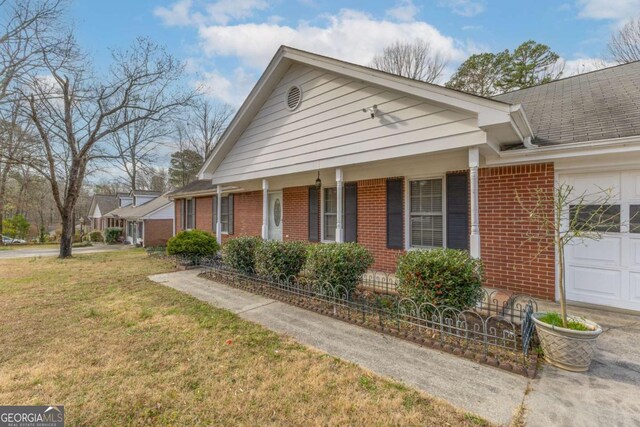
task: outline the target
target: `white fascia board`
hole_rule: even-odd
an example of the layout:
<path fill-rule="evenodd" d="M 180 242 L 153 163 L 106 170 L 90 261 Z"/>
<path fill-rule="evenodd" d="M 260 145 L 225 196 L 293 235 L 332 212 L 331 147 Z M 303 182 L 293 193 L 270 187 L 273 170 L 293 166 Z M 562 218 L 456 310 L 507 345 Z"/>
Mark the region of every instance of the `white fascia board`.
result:
<path fill-rule="evenodd" d="M 286 47 L 281 46 L 221 137 L 215 148 L 198 173 L 198 179 L 207 179 L 215 175 L 214 171 L 231 149 L 232 145 L 242 132 L 261 104 L 257 99 L 270 95 L 269 87 L 275 85 L 286 72 L 293 61 L 373 84 L 456 109 L 477 114 L 479 127 L 483 127 L 511 122 L 512 105 L 503 102 L 477 96 L 432 84 L 412 80 L 338 60 Z M 212 178 L 213 185 L 218 183 Z"/>
<path fill-rule="evenodd" d="M 419 154 L 438 153 L 456 149 L 486 144 L 487 140 L 486 132 L 479 130 L 472 132 L 412 143 L 402 146 L 389 147 L 365 153 L 356 153 L 344 156 L 339 156 L 294 164 L 276 168 L 222 177 L 213 180 L 215 184 L 227 184 L 256 179 L 260 179 L 296 173 L 312 171 L 328 168 L 333 168 L 377 161 L 411 156 Z"/>
<path fill-rule="evenodd" d="M 570 143 L 553 146 L 509 151 L 502 152 L 496 157 L 486 157 L 485 162 L 487 166 L 521 163 L 529 163 L 574 157 L 580 157 L 635 152 L 640 152 L 640 136 L 633 136 L 627 137 L 585 142 Z"/>
<path fill-rule="evenodd" d="M 297 62 L 363 81 L 409 95 L 422 98 L 426 100 L 464 111 L 478 114 L 479 127 L 508 122 L 512 105 L 503 102 L 477 96 L 432 84 L 408 79 L 379 71 L 329 58 L 320 56 L 306 52 L 285 48 L 285 57 Z"/>

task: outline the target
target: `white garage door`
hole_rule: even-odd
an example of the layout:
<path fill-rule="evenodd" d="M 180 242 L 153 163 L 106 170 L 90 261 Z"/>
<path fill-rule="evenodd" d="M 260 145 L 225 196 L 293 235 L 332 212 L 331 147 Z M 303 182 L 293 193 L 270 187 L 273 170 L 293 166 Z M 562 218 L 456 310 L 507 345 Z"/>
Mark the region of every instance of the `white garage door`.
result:
<path fill-rule="evenodd" d="M 609 202 L 615 209 L 619 209 L 619 232 L 606 233 L 602 240 L 580 242 L 566 249 L 567 269 L 566 276 L 568 300 L 609 306 L 640 311 L 640 170 L 630 172 L 616 172 L 560 175 L 560 181 L 574 186 L 575 194 L 592 193 L 609 188 L 613 189 L 613 197 Z"/>

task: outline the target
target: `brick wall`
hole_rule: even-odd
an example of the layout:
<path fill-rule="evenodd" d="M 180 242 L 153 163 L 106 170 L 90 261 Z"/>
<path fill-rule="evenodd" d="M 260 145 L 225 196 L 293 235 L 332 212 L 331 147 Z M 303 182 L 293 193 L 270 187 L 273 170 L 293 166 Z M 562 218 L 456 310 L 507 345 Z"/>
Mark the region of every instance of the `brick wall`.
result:
<path fill-rule="evenodd" d="M 396 268 L 396 257 L 405 251 L 401 250 L 388 249 L 386 246 L 386 179 L 374 179 L 372 180 L 357 181 L 357 241 L 371 251 L 375 259 L 372 269 L 376 270 L 393 272 Z"/>
<path fill-rule="evenodd" d="M 242 236 L 261 236 L 262 222 L 262 191 L 253 191 L 255 192 L 239 193 L 234 194 L 234 234 L 230 236 L 223 235 L 223 242 L 230 238 Z"/>
<path fill-rule="evenodd" d="M 173 236 L 173 219 L 156 219 L 154 220 L 144 220 L 144 246 L 148 247 L 151 246 L 162 246 L 166 245 L 167 240 Z"/>
<path fill-rule="evenodd" d="M 555 254 L 552 246 L 536 256 L 541 247 L 551 242 L 527 241 L 529 236 L 536 231 L 536 225 L 528 220 L 528 216 L 517 200 L 517 194 L 525 205 L 533 206 L 534 198 L 531 190 L 538 187 L 553 192 L 554 180 L 554 169 L 552 163 L 490 168 L 479 169 L 479 213 L 481 244 L 481 257 L 486 267 L 487 286 L 511 290 L 521 293 L 526 293 L 539 298 L 554 299 L 555 293 Z"/>
<path fill-rule="evenodd" d="M 203 197 L 195 198 L 195 228 L 199 230 L 206 231 L 215 234 L 215 230 L 212 223 L 213 219 L 212 213 L 213 205 L 213 200 L 211 196 Z"/>
<path fill-rule="evenodd" d="M 309 190 L 307 186 L 301 187 L 283 188 L 283 240 L 289 240 L 308 241 L 308 235 L 309 231 L 308 222 L 308 215 L 309 211 L 308 206 L 308 192 Z"/>

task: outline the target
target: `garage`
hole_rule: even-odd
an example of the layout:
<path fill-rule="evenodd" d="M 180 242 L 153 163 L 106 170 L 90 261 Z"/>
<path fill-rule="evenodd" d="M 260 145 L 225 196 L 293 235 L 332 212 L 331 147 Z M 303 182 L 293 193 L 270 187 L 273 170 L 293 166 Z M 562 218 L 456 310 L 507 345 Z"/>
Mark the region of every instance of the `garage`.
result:
<path fill-rule="evenodd" d="M 573 186 L 576 194 L 592 194 L 600 189 L 612 189 L 612 197 L 608 203 L 615 212 L 619 212 L 615 220 L 615 231 L 605 233 L 600 241 L 577 242 L 566 249 L 566 270 L 567 299 L 571 301 L 587 303 L 640 311 L 640 170 L 633 171 L 593 172 L 562 174 L 558 176 L 559 181 Z"/>

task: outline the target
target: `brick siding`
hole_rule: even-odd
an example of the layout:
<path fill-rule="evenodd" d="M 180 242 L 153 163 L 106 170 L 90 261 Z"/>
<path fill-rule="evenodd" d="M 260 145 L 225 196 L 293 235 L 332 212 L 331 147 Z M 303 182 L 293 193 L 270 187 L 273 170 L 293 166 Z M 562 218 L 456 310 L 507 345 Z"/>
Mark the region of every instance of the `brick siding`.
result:
<path fill-rule="evenodd" d="M 153 220 L 144 220 L 144 246 L 148 247 L 151 246 L 162 246 L 166 245 L 167 240 L 173 236 L 173 219 L 155 219 Z"/>
<path fill-rule="evenodd" d="M 396 262 L 398 255 L 403 254 L 405 250 L 389 249 L 386 246 L 386 179 L 373 179 L 371 180 L 363 180 L 357 182 L 357 241 L 371 251 L 375 259 L 372 269 L 382 271 L 394 272 L 396 268 Z M 404 195 L 403 197 L 403 207 L 404 205 Z M 404 231 L 403 233 L 403 243 L 404 241 Z"/>
<path fill-rule="evenodd" d="M 534 206 L 534 197 L 531 190 L 537 188 L 552 192 L 554 184 L 554 168 L 552 163 L 486 168 L 479 169 L 479 221 L 481 241 L 481 257 L 486 267 L 487 286 L 504 289 L 552 300 L 555 295 L 555 255 L 553 247 L 549 247 L 536 256 L 542 246 L 548 246 L 551 241 L 528 241 L 528 236 L 536 232 L 536 225 L 528 219 L 528 215 L 517 200 L 518 195 L 525 206 Z"/>
<path fill-rule="evenodd" d="M 223 235 L 223 242 L 230 238 L 242 236 L 261 236 L 262 224 L 262 191 L 253 191 L 255 192 L 239 193 L 234 194 L 234 235 Z"/>
<path fill-rule="evenodd" d="M 206 231 L 215 234 L 215 230 L 212 223 L 213 198 L 210 196 L 204 197 L 195 198 L 195 228 L 199 230 Z"/>
<path fill-rule="evenodd" d="M 308 225 L 309 218 L 308 217 L 309 210 L 308 206 L 309 202 L 308 195 L 309 190 L 307 186 L 301 187 L 283 188 L 283 239 L 287 241 L 308 241 L 309 228 Z"/>

